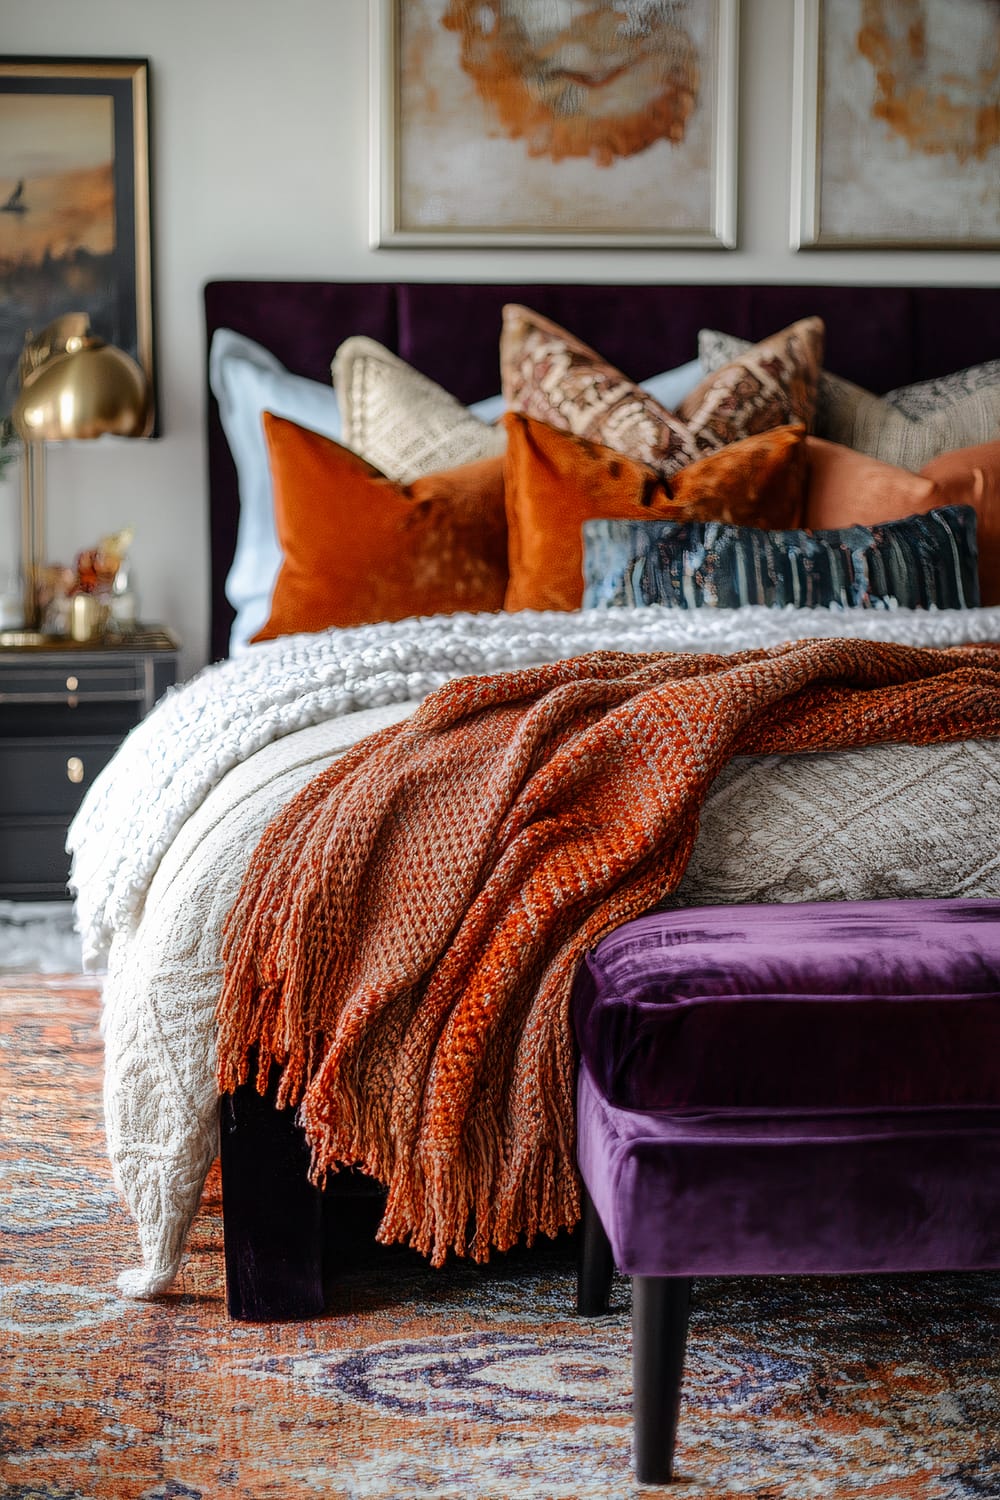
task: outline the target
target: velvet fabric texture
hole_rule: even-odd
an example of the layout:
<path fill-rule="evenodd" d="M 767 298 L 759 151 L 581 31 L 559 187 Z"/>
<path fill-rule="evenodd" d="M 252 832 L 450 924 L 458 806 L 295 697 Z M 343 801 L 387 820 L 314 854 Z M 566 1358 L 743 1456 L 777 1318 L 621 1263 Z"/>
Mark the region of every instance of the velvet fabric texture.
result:
<path fill-rule="evenodd" d="M 601 444 L 559 430 L 523 414 L 509 413 L 503 418 L 509 435 L 504 479 L 510 577 L 505 600 L 506 609 L 579 609 L 583 594 L 581 526 L 592 518 L 691 520 L 725 520 L 746 525 L 785 527 L 798 525 L 805 485 L 805 428 L 786 425 L 730 445 L 678 471 L 669 481 L 661 478 L 656 471 Z"/>
<path fill-rule="evenodd" d="M 283 559 L 273 592 L 269 620 L 253 639 L 259 641 L 290 633 L 456 611 L 487 611 L 501 609 L 507 580 L 506 531 L 503 503 L 503 459 L 492 458 L 420 478 L 407 485 L 394 483 L 356 454 L 329 439 L 265 412 L 263 420 L 274 489 L 277 528 Z"/>
<path fill-rule="evenodd" d="M 650 1275 L 789 1274 L 987 1268 L 1000 1263 L 1000 900 L 915 900 L 701 908 L 656 912 L 627 924 L 598 944 L 576 979 L 571 1007 L 581 1055 L 578 1089 L 578 1160 L 622 1272 Z"/>
<path fill-rule="evenodd" d="M 505 306 L 500 348 L 502 389 L 508 408 L 609 447 L 669 478 L 696 459 L 742 438 L 786 424 L 812 422 L 823 349 L 823 324 L 819 318 L 803 319 L 746 352 L 725 367 L 707 376 L 682 403 L 677 413 L 671 413 L 620 370 L 570 332 L 521 304 Z"/>
<path fill-rule="evenodd" d="M 841 444 L 811 436 L 807 440 L 808 482 L 803 524 L 811 530 L 837 529 L 855 525 L 868 526 L 926 511 L 948 503 L 963 503 L 972 488 L 969 484 L 944 489 L 920 474 L 873 458 Z"/>
<path fill-rule="evenodd" d="M 209 379 L 239 478 L 240 498 L 239 526 L 232 566 L 226 582 L 226 595 L 236 612 L 230 643 L 231 654 L 243 648 L 268 617 L 272 590 L 282 561 L 276 531 L 272 485 L 262 422 L 262 412 L 268 410 L 338 441 L 342 440 L 341 417 L 336 397 L 328 381 L 318 382 L 288 373 L 269 351 L 227 328 L 216 331 L 209 352 Z"/>
<path fill-rule="evenodd" d="M 331 353 L 348 336 L 361 333 L 376 338 L 467 404 L 489 396 L 498 389 L 497 344 L 504 304 L 523 302 L 575 332 L 618 367 L 643 376 L 691 360 L 701 327 L 719 326 L 754 341 L 801 318 L 818 315 L 826 325 L 826 362 L 829 369 L 881 392 L 994 359 L 1000 346 L 1000 293 L 995 286 L 947 287 L 720 283 L 715 285 L 551 282 L 543 284 L 338 282 L 270 280 L 210 281 L 204 289 L 207 349 L 217 328 L 232 328 L 266 346 L 290 372 L 327 383 Z M 225 656 L 233 613 L 224 596 L 239 514 L 237 475 L 211 392 L 205 401 L 209 466 L 212 593 L 211 650 Z"/>
<path fill-rule="evenodd" d="M 664 606 L 674 608 L 737 608 L 748 604 L 770 607 L 963 609 L 979 606 L 979 591 L 974 510 L 959 505 L 868 528 L 857 526 L 831 531 L 774 531 L 710 522 L 592 520 L 584 523 L 584 607 Z"/>
<path fill-rule="evenodd" d="M 1000 1266 L 1000 1110 L 926 1110 L 774 1116 L 756 1113 L 740 1116 L 624 1110 L 609 1104 L 583 1064 L 577 1087 L 577 1148 L 580 1171 L 610 1240 L 616 1265 L 623 1274 L 660 1276 L 785 1275 L 988 1269 Z"/>
<path fill-rule="evenodd" d="M 578 1041 L 595 1081 L 609 1102 L 622 1108 L 768 1111 L 1000 1106 L 1000 900 L 892 900 L 884 901 L 718 906 L 655 912 L 618 928 L 588 954 L 574 989 L 574 1020 Z"/>
<path fill-rule="evenodd" d="M 879 524 L 948 505 L 969 505 L 975 510 L 981 604 L 1000 604 L 1000 441 L 943 453 L 926 464 L 919 474 L 877 460 L 840 445 L 810 436 L 807 440 L 808 480 L 803 525 L 815 530 Z"/>
<path fill-rule="evenodd" d="M 946 494 L 957 496 L 964 493 L 964 502 L 976 510 L 981 596 L 983 605 L 1000 604 L 1000 440 L 941 454 L 924 466 L 920 475 L 932 481 Z"/>

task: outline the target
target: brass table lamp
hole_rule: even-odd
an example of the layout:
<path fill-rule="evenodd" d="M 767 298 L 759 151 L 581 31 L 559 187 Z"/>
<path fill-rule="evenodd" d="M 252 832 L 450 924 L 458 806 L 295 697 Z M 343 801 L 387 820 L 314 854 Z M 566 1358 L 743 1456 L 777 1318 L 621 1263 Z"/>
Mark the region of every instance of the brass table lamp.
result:
<path fill-rule="evenodd" d="M 22 558 L 25 624 L 28 631 L 39 630 L 38 576 L 45 560 L 45 442 L 95 438 L 104 435 L 147 436 L 151 428 L 151 411 L 148 383 L 140 366 L 127 353 L 92 334 L 86 313 L 70 313 L 55 320 L 36 337 L 28 333 L 19 363 L 20 391 L 12 412 L 13 425 L 24 442 L 22 478 Z"/>

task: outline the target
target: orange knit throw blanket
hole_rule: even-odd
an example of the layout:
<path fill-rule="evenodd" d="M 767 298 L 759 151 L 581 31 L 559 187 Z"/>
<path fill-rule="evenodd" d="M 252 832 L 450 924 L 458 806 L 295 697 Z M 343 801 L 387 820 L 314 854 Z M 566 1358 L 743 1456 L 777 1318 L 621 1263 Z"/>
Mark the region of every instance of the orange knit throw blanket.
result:
<path fill-rule="evenodd" d="M 924 649 L 828 638 L 728 656 L 596 653 L 552 665 L 454 681 L 432 694 L 409 720 L 375 734 L 333 762 L 270 824 L 256 850 L 225 931 L 225 981 L 218 1010 L 220 1090 L 231 1091 L 253 1072 L 263 1093 L 274 1065 L 280 1072 L 279 1103 L 299 1103 L 317 1181 L 333 1165 L 357 1163 L 390 1190 L 379 1238 L 409 1241 L 439 1265 L 450 1248 L 475 1256 L 574 1224 L 580 1211 L 574 1156 L 574 1045 L 567 1011 L 572 978 L 582 953 L 608 931 L 654 906 L 678 885 L 692 849 L 703 801 L 714 778 L 733 755 L 842 749 L 889 741 L 920 743 L 1000 735 L 1000 647 Z"/>

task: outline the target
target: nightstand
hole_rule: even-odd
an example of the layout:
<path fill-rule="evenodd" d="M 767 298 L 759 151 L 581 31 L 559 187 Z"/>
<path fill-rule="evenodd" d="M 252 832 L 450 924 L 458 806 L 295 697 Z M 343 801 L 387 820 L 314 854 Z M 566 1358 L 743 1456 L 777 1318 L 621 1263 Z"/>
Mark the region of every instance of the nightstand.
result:
<path fill-rule="evenodd" d="M 129 732 L 176 679 L 179 644 L 170 632 L 155 626 L 141 626 L 130 637 L 86 644 L 47 638 L 42 644 L 0 645 L 0 898 L 34 900 L 67 897 L 69 862 L 65 849 L 66 833 L 87 789 Z"/>

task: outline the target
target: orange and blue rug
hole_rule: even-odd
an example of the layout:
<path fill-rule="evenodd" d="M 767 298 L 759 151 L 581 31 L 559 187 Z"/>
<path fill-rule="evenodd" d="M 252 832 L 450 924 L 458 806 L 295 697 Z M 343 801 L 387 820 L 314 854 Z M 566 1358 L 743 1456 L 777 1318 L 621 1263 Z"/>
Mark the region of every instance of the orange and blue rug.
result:
<path fill-rule="evenodd" d="M 633 1500 L 655 1492 L 702 1500 L 996 1500 L 1000 1495 L 1000 1275 L 706 1282 L 696 1284 L 679 1436 L 678 1481 L 666 1492 L 637 1487 L 630 1474 L 628 1285 L 616 1280 L 614 1313 L 592 1322 L 575 1318 L 573 1255 L 563 1245 L 508 1257 L 484 1269 L 461 1263 L 435 1273 L 407 1252 L 370 1249 L 336 1279 L 326 1319 L 270 1326 L 230 1323 L 225 1312 L 219 1179 L 211 1178 L 177 1287 L 159 1303 L 133 1303 L 118 1298 L 114 1275 L 138 1257 L 134 1230 L 115 1193 L 103 1145 L 98 989 L 83 979 L 0 976 L 0 1497 L 9 1500 L 480 1500 Z"/>

